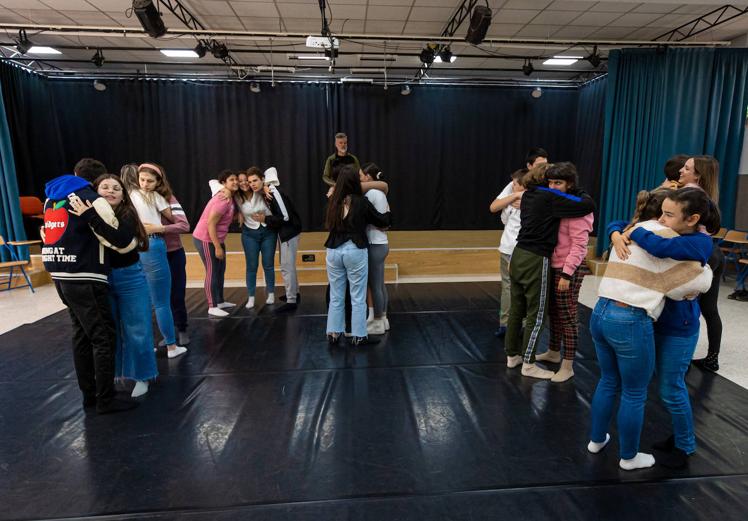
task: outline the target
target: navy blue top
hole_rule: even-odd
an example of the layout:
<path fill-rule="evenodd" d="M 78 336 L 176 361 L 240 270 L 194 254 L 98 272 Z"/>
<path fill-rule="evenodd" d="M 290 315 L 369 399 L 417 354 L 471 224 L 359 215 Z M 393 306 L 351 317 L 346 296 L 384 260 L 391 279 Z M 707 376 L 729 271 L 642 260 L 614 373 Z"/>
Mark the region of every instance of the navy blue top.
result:
<path fill-rule="evenodd" d="M 671 258 L 675 260 L 688 260 L 701 262 L 702 266 L 706 264 L 712 252 L 713 244 L 711 237 L 700 232 L 682 235 L 672 238 L 664 238 L 646 229 L 638 228 L 632 232 L 631 239 L 651 255 L 660 258 Z M 688 337 L 698 334 L 700 325 L 699 318 L 701 314 L 698 299 L 677 301 L 666 298 L 665 305 L 661 315 L 654 325 L 655 333 L 669 336 Z M 620 232 L 629 224 L 624 221 L 616 221 L 609 224 L 607 230 L 609 235 L 616 231 Z"/>

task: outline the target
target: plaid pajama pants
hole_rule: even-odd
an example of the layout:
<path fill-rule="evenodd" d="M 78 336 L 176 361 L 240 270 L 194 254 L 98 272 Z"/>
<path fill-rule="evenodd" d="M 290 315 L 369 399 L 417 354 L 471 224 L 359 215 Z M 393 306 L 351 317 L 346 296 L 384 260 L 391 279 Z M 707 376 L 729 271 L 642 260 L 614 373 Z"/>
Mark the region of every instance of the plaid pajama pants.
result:
<path fill-rule="evenodd" d="M 553 351 L 560 351 L 563 344 L 564 350 L 564 360 L 574 360 L 575 355 L 578 344 L 578 299 L 583 277 L 577 269 L 572 277 L 569 290 L 562 292 L 558 291 L 561 269 L 553 268 L 553 288 L 549 310 L 550 326 L 550 336 L 549 349 Z"/>

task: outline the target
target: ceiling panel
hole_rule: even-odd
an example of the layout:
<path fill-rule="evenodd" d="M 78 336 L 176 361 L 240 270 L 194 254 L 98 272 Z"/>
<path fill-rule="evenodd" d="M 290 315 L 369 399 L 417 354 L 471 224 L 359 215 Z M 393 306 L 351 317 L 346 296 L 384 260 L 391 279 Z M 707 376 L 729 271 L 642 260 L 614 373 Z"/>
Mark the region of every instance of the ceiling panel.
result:
<path fill-rule="evenodd" d="M 494 16 L 492 21 L 509 24 L 525 24 L 529 22 L 540 13 L 540 11 L 534 10 L 516 10 L 502 9 Z"/>
<path fill-rule="evenodd" d="M 41 0 L 45 5 L 52 9 L 69 11 L 67 10 L 84 11 L 96 11 L 99 9 L 85 0 Z"/>
<path fill-rule="evenodd" d="M 403 20 L 407 19 L 411 9 L 411 6 L 369 6 L 366 14 L 368 20 Z"/>
<path fill-rule="evenodd" d="M 577 11 L 556 11 L 546 10 L 539 13 L 536 17 L 532 19 L 532 24 L 551 25 L 565 25 L 570 23 L 584 13 Z"/>
<path fill-rule="evenodd" d="M 218 16 L 235 16 L 236 12 L 232 8 L 228 1 L 202 0 L 204 1 L 193 1 L 188 4 L 194 8 L 191 10 L 195 16 L 199 15 Z"/>
<path fill-rule="evenodd" d="M 254 16 L 261 17 L 278 17 L 278 9 L 274 3 L 268 2 L 232 2 L 231 6 L 237 14 L 242 17 Z M 285 9 L 289 13 L 297 13 L 292 16 L 300 17 L 308 15 L 310 13 L 315 16 L 319 16 L 319 8 L 315 6 L 308 4 L 298 12 L 296 7 L 288 7 L 291 6 L 297 6 L 305 4 L 288 4 L 279 6 L 280 9 Z"/>
<path fill-rule="evenodd" d="M 428 21 L 441 22 L 444 26 L 455 12 L 455 8 L 437 7 L 419 7 L 417 6 L 412 9 L 410 20 L 427 22 Z"/>

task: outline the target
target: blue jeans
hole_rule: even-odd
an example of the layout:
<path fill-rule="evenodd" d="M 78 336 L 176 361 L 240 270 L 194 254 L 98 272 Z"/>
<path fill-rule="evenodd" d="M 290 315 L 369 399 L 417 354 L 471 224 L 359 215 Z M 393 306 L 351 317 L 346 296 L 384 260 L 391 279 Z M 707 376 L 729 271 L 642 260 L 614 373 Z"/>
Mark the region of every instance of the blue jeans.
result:
<path fill-rule="evenodd" d="M 366 291 L 368 279 L 368 254 L 366 248 L 358 248 L 353 242 L 349 241 L 335 249 L 327 249 L 326 258 L 326 264 L 330 288 L 330 299 L 326 329 L 327 333 L 343 333 L 345 329 L 345 301 L 346 279 L 349 283 L 352 308 L 351 325 L 351 332 L 354 337 L 367 337 L 366 314 Z"/>
<path fill-rule="evenodd" d="M 115 376 L 143 382 L 155 378 L 158 374 L 155 355 L 153 349 L 153 336 L 151 316 L 151 307 L 148 284 L 140 261 L 130 266 L 112 269 L 109 279 L 110 285 L 110 299 L 117 335 L 117 346 L 115 358 Z"/>
<path fill-rule="evenodd" d="M 745 282 L 748 277 L 748 265 L 742 265 L 742 267 L 739 271 L 736 277 L 736 283 L 735 290 L 745 290 L 745 286 L 746 286 Z"/>
<path fill-rule="evenodd" d="M 660 397 L 666 408 L 670 413 L 673 427 L 675 446 L 688 454 L 695 452 L 696 448 L 692 411 L 688 392 L 685 382 L 685 376 L 695 350 L 699 334 L 688 337 L 667 336 L 659 334 L 655 334 L 656 358 L 656 370 Z"/>
<path fill-rule="evenodd" d="M 172 345 L 176 343 L 174 320 L 170 306 L 171 284 L 171 278 L 164 239 L 157 236 L 149 236 L 149 250 L 140 253 L 140 259 L 147 279 L 151 302 L 155 312 L 159 329 L 167 345 Z"/>
<path fill-rule="evenodd" d="M 257 229 L 253 229 L 243 226 L 241 238 L 246 260 L 246 283 L 249 296 L 255 296 L 256 290 L 256 280 L 259 263 L 259 257 L 262 253 L 262 265 L 263 267 L 267 293 L 274 293 L 275 282 L 274 265 L 274 258 L 277 240 L 277 232 L 269 229 L 265 226 L 261 226 Z"/>
<path fill-rule="evenodd" d="M 596 351 L 601 374 L 592 402 L 591 410 L 592 414 L 590 440 L 600 443 L 605 440 L 613 414 L 617 396 L 621 394 L 617 418 L 619 437 L 619 454 L 622 459 L 632 459 L 638 452 L 647 395 L 647 388 L 653 374 L 655 359 L 653 324 L 651 319 L 642 308 L 617 306 L 614 301 L 601 297 L 596 304 L 590 323 L 590 328 Z"/>

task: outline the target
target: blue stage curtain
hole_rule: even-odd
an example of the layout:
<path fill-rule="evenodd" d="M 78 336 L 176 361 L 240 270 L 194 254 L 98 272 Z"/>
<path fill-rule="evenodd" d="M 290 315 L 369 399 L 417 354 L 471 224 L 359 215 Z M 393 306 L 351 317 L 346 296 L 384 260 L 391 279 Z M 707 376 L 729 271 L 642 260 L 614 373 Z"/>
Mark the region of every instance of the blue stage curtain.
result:
<path fill-rule="evenodd" d="M 575 161 L 579 175 L 579 184 L 585 190 L 598 202 L 600 196 L 600 187 L 602 164 L 602 138 L 604 126 L 604 111 L 606 98 L 607 76 L 602 76 L 580 87 L 576 118 Z M 596 213 L 595 226 L 597 228 L 597 211 Z"/>
<path fill-rule="evenodd" d="M 0 92 L 0 234 L 7 240 L 26 240 L 20 207 L 18 188 L 12 144 L 1 89 Z M 0 260 L 5 261 L 11 260 L 5 248 L 0 248 Z M 21 256 L 28 258 L 28 249 L 24 247 Z"/>
<path fill-rule="evenodd" d="M 715 156 L 720 162 L 720 204 L 724 226 L 730 227 L 734 224 L 736 185 L 744 131 L 748 83 L 748 49 L 701 49 L 655 50 L 629 49 L 610 51 L 606 107 L 600 206 L 600 231 L 612 220 L 627 219 L 631 216 L 636 194 L 639 190 L 655 188 L 664 180 L 663 166 L 668 157 L 680 153 L 694 155 L 707 154 Z M 597 245 L 598 255 L 609 246 L 608 236 L 600 232 Z"/>

